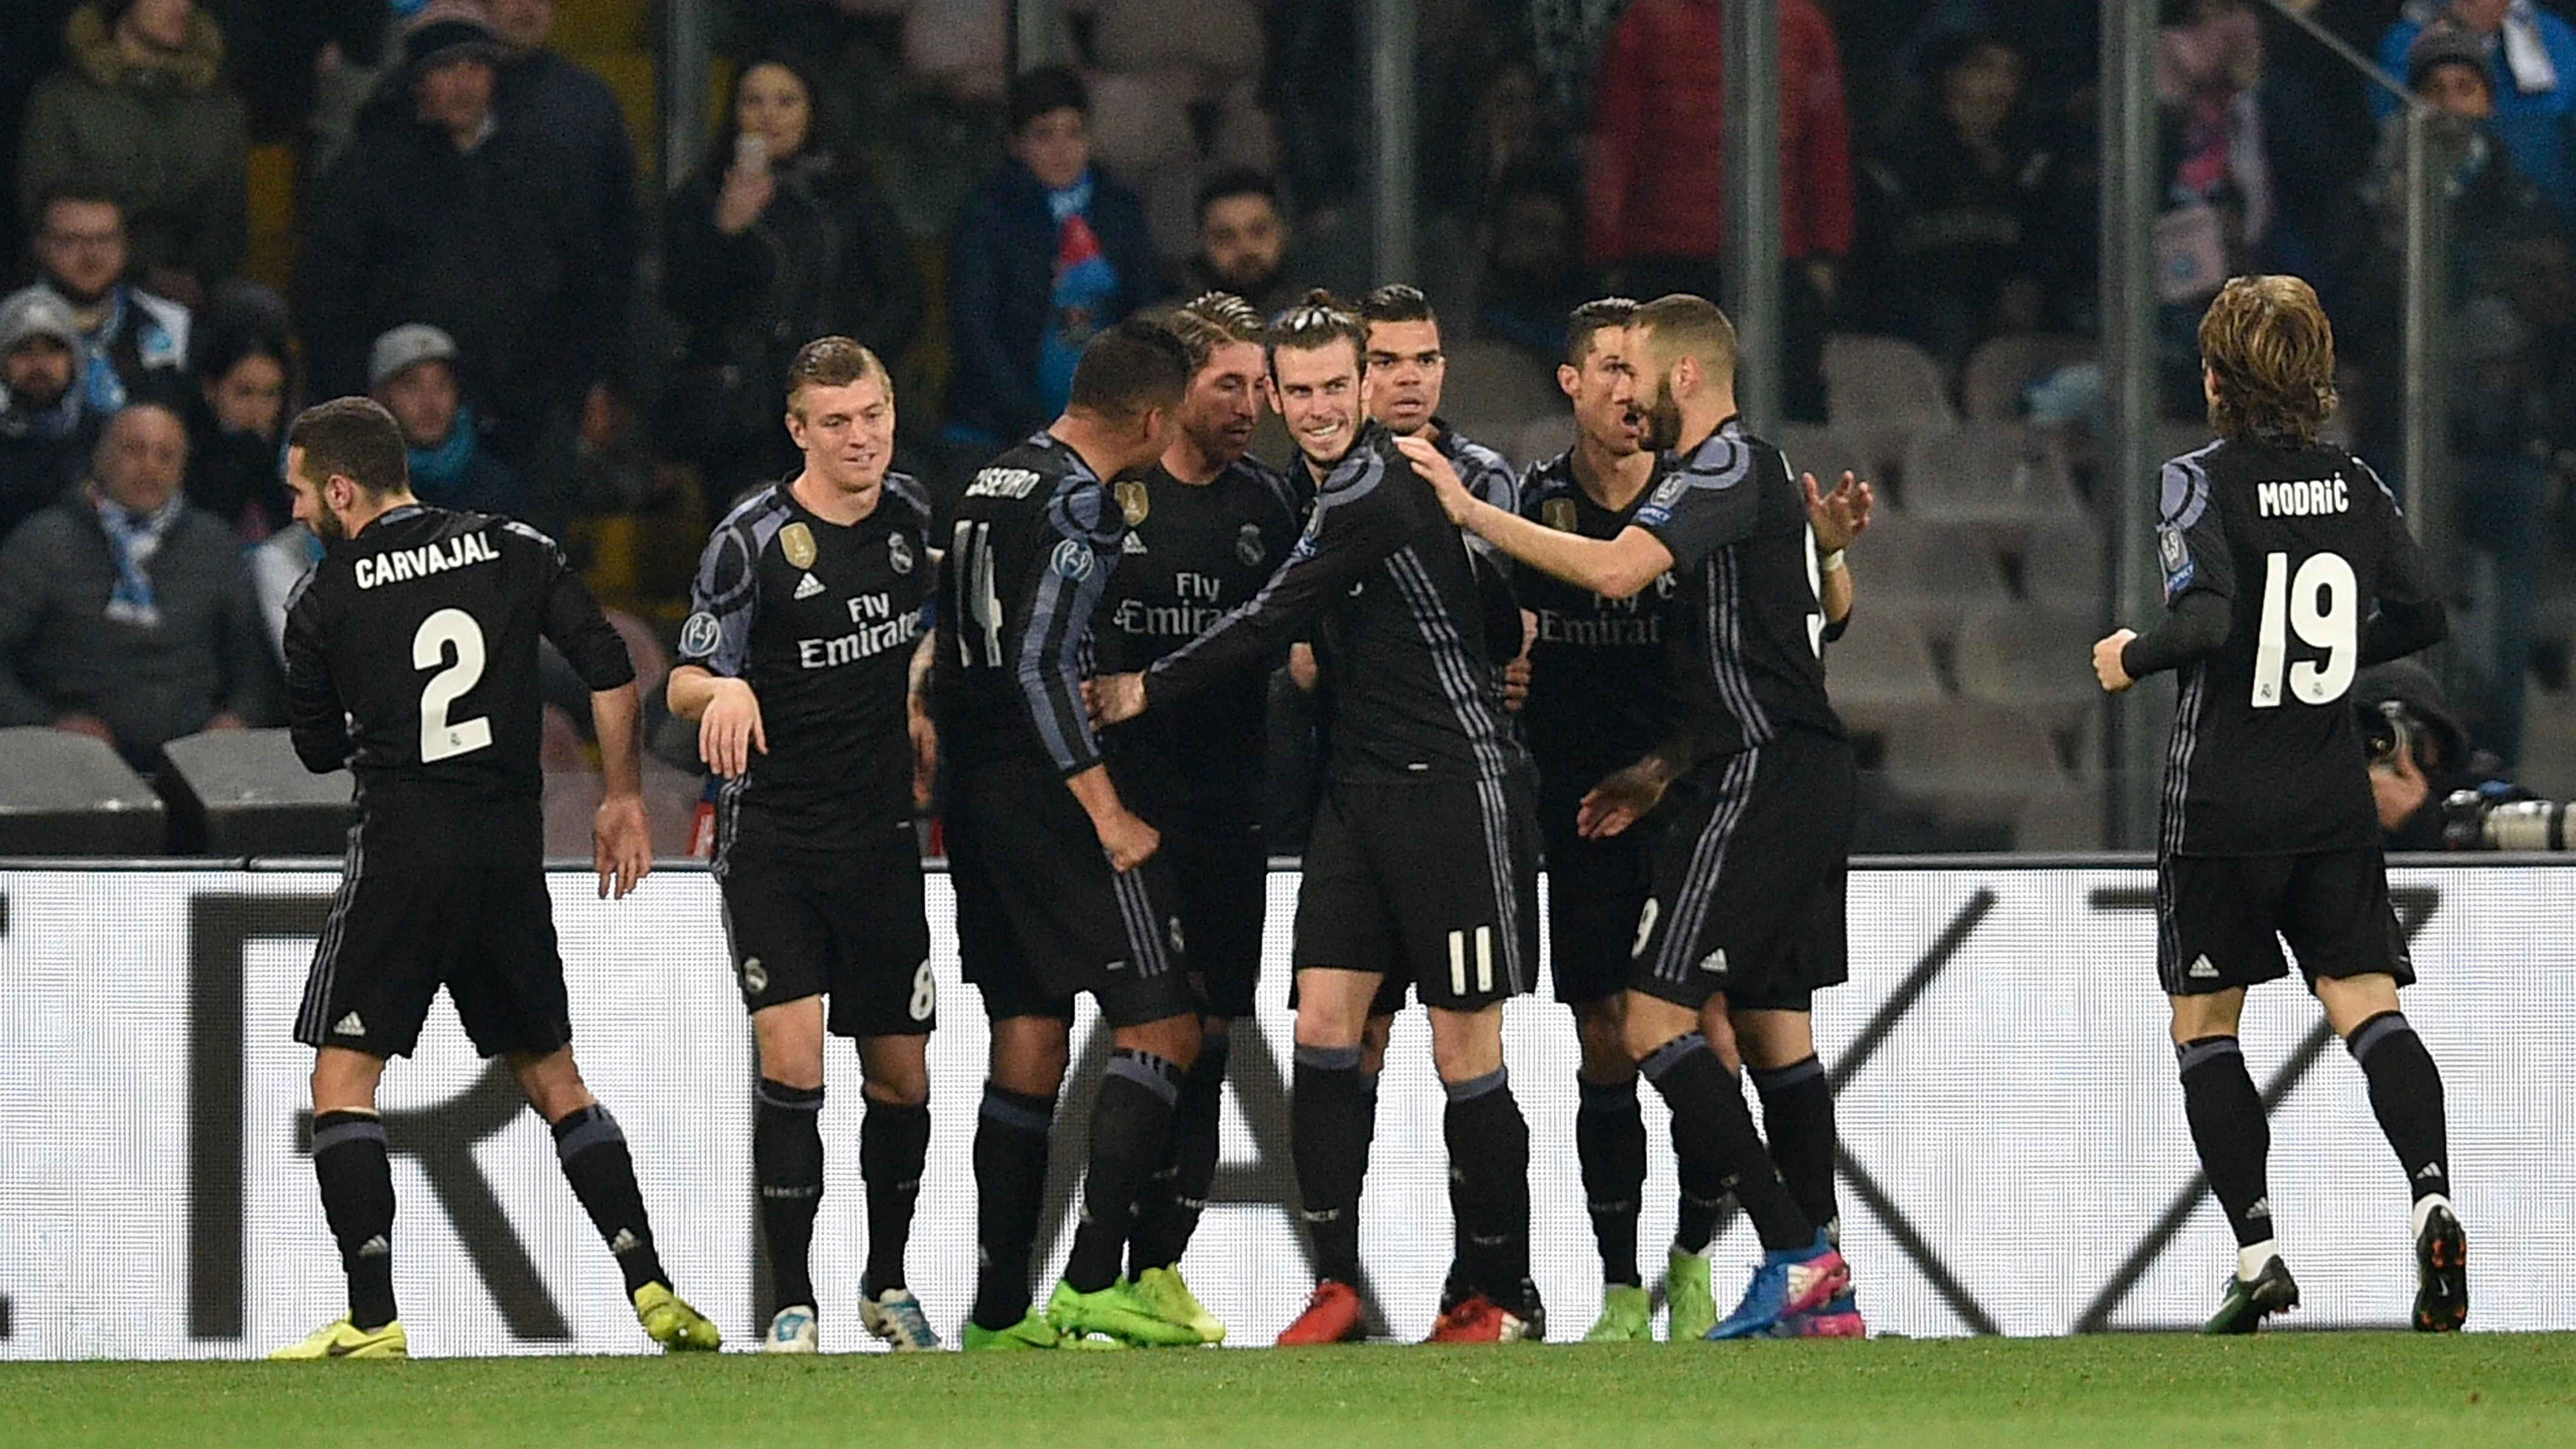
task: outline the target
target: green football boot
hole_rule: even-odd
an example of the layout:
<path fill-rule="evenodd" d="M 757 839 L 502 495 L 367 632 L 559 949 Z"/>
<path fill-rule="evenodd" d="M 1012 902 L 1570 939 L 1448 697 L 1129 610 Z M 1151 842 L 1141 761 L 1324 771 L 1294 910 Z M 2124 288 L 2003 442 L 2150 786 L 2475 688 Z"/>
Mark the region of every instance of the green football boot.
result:
<path fill-rule="evenodd" d="M 1612 1284 L 1605 1287 L 1601 1316 L 1584 1336 L 1583 1342 L 1649 1342 L 1653 1340 L 1651 1295 L 1641 1285 Z"/>
<path fill-rule="evenodd" d="M 715 1325 L 674 1293 L 667 1284 L 650 1283 L 636 1290 L 632 1300 L 638 1320 L 650 1338 L 668 1352 L 713 1351 L 721 1347 L 721 1334 Z"/>
<path fill-rule="evenodd" d="M 1152 1315 L 1166 1322 L 1190 1329 L 1203 1344 L 1222 1344 L 1227 1328 L 1195 1297 L 1176 1267 L 1157 1267 L 1144 1269 L 1130 1286 L 1134 1298 Z"/>
<path fill-rule="evenodd" d="M 1067 1282 L 1059 1281 L 1047 1304 L 1046 1317 L 1059 1333 L 1077 1340 L 1097 1335 L 1135 1347 L 1195 1346 L 1203 1342 L 1197 1329 L 1156 1317 L 1123 1280 L 1091 1293 L 1077 1292 Z"/>
<path fill-rule="evenodd" d="M 2253 1279 L 2247 1280 L 2231 1274 L 2221 1306 L 2201 1330 L 2208 1335 L 2250 1334 L 2256 1332 L 2263 1318 L 2296 1307 L 2300 1302 L 2299 1290 L 2281 1257 L 2271 1257 Z"/>
<path fill-rule="evenodd" d="M 349 1358 L 408 1358 L 407 1336 L 399 1321 L 390 1321 L 374 1330 L 357 1330 L 346 1317 L 328 1324 L 298 1342 L 275 1349 L 267 1357 L 273 1361 L 295 1361 Z"/>
<path fill-rule="evenodd" d="M 1705 1253 L 1687 1253 L 1676 1248 L 1670 1252 L 1664 1283 L 1668 1312 L 1667 1341 L 1676 1343 L 1701 1341 L 1719 1318 L 1711 1288 L 1710 1263 Z"/>

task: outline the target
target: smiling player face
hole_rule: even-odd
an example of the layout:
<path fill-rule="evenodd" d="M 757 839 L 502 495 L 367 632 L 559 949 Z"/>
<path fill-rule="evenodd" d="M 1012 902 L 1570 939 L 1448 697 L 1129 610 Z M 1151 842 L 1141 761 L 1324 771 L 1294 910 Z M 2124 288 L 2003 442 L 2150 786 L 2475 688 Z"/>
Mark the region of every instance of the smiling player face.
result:
<path fill-rule="evenodd" d="M 1346 337 L 1312 349 L 1279 348 L 1272 358 L 1273 381 L 1282 417 L 1301 452 L 1318 465 L 1331 465 L 1347 453 L 1355 440 L 1371 390 L 1356 349 Z"/>
<path fill-rule="evenodd" d="M 788 416 L 788 429 L 805 456 L 805 472 L 833 492 L 854 501 L 872 500 L 890 466 L 896 423 L 894 403 L 882 378 L 871 375 L 841 386 L 809 385 L 799 391 Z"/>

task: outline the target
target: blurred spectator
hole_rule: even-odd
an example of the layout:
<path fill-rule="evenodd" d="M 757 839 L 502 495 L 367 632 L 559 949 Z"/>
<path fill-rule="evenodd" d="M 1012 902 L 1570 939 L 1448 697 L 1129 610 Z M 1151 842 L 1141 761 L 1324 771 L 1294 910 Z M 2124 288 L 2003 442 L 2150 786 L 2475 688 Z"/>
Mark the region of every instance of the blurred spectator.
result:
<path fill-rule="evenodd" d="M 393 414 L 404 437 L 413 494 L 431 506 L 515 517 L 523 506 L 517 478 L 483 447 L 478 422 L 470 405 L 463 401 L 457 379 L 458 348 L 453 338 L 436 327 L 415 323 L 395 327 L 374 341 L 369 359 L 369 392 Z"/>
<path fill-rule="evenodd" d="M 1719 261 L 1724 244 L 1724 10 L 1720 0 L 1635 0 L 1606 40 L 1596 81 L 1586 200 L 1586 257 L 1609 272 L 1611 290 L 1642 298 L 1679 290 L 1720 299 Z M 1846 108 L 1839 54 L 1830 26 L 1813 0 L 1781 0 L 1778 18 L 1783 252 L 1787 267 L 1781 347 L 1785 415 L 1798 421 L 1823 421 L 1822 349 L 1843 258 L 1852 246 L 1854 205 Z"/>
<path fill-rule="evenodd" d="M 665 436 L 675 453 L 698 466 L 709 498 L 722 501 L 756 482 L 786 476 L 799 456 L 781 423 L 788 365 L 804 342 L 830 334 L 853 336 L 886 359 L 898 359 L 920 330 L 925 296 L 896 216 L 855 152 L 824 125 L 809 72 L 798 61 L 773 55 L 740 71 L 722 130 L 702 169 L 669 201 L 665 222 L 664 302 L 688 329 L 687 351 L 660 412 Z"/>
<path fill-rule="evenodd" d="M 180 491 L 187 441 L 180 418 L 159 404 L 140 403 L 109 420 L 85 487 L 32 516 L 0 548 L 0 725 L 50 725 L 110 741 L 139 770 L 151 771 L 163 742 L 203 730 L 265 725 L 275 716 L 276 680 L 237 543 L 221 519 L 188 506 Z"/>
<path fill-rule="evenodd" d="M 2041 145 L 2022 107 L 2025 66 L 2021 55 L 2000 39 L 1984 32 L 1956 32 L 1925 47 L 1921 63 L 1930 82 L 1919 107 L 1905 116 L 1861 167 L 1860 216 L 1845 325 L 1909 339 L 1933 354 L 1954 376 L 1980 341 L 2039 326 L 2049 210 L 2057 183 L 2055 157 Z"/>
<path fill-rule="evenodd" d="M 2469 728 L 2511 766 L 2520 757 L 2525 692 L 2554 479 L 2550 464 L 2557 406 L 2542 353 L 2557 347 L 2543 320 L 2527 310 L 2518 279 L 2535 246 L 2564 251 L 2567 240 L 2559 214 L 2534 183 L 2520 173 L 2495 130 L 2496 86 L 2479 37 L 2461 27 L 2438 23 L 2420 32 L 2407 54 L 2407 84 L 2438 111 L 2428 131 L 2436 174 L 2447 178 L 2446 330 L 2451 339 L 2449 439 L 2456 463 L 2455 517 L 2469 566 L 2457 584 L 2467 603 L 2455 628 L 2451 665 Z M 2387 122 L 2367 197 L 2376 211 L 2378 243 L 2363 291 L 2383 305 L 2361 316 L 2387 356 L 2399 323 L 2384 301 L 2401 294 L 2405 192 L 2402 130 L 2394 116 Z"/>
<path fill-rule="evenodd" d="M 496 40 L 468 5 L 432 0 L 405 36 L 402 97 L 410 110 L 362 128 L 339 165 L 322 183 L 310 211 L 311 232 L 296 275 L 295 301 L 318 396 L 364 392 L 373 340 L 406 321 L 433 324 L 455 339 L 464 396 L 491 413 L 490 444 L 521 478 L 528 520 L 553 533 L 569 519 L 576 424 L 606 369 L 604 317 L 622 289 L 607 273 L 578 196 L 565 195 L 557 153 L 494 110 Z"/>
<path fill-rule="evenodd" d="M 192 342 L 191 371 L 198 383 L 186 409 L 190 455 L 185 489 L 191 503 L 227 521 L 244 543 L 255 543 L 292 521 L 292 497 L 281 478 L 281 438 L 292 381 L 292 360 L 284 304 L 264 287 L 235 282 L 258 295 L 247 303 L 222 291 L 198 314 Z"/>
<path fill-rule="evenodd" d="M 85 348 L 68 306 L 46 288 L 30 287 L 0 299 L 0 540 L 25 518 L 59 498 L 75 484 L 96 440 L 96 419 L 78 385 Z"/>
<path fill-rule="evenodd" d="M 2254 271 L 2272 216 L 2270 173 L 2258 96 L 2263 60 L 2262 30 L 2255 16 L 2238 0 L 2165 0 L 2166 23 L 2159 30 L 2154 82 L 2162 132 L 2164 209 L 2153 232 L 2159 299 L 2159 376 L 2162 407 L 2167 417 L 2199 418 L 2204 409 L 2197 330 L 2204 304 L 2230 276 Z"/>
<path fill-rule="evenodd" d="M 1265 320 L 1294 305 L 1305 289 L 1289 274 L 1290 232 L 1276 184 L 1261 172 L 1239 168 L 1220 172 L 1201 186 L 1196 200 L 1197 250 L 1187 265 L 1185 292 L 1193 296 L 1210 291 L 1227 291 L 1248 301 Z"/>
<path fill-rule="evenodd" d="M 18 193 L 21 210 L 33 224 L 45 199 L 66 186 L 98 188 L 121 204 L 131 236 L 132 260 L 153 288 L 193 306 L 213 281 L 232 272 L 241 260 L 247 237 L 247 126 L 241 100 L 223 76 L 224 44 L 215 23 L 190 0 L 92 0 L 73 13 L 66 30 L 67 66 L 39 84 L 28 105 L 19 154 Z"/>
<path fill-rule="evenodd" d="M 188 307 L 125 281 L 130 257 L 121 209 L 115 201 L 68 187 L 45 200 L 37 211 L 38 227 L 34 246 L 41 283 L 68 304 L 85 341 L 84 387 L 89 407 L 102 416 L 113 414 L 133 400 L 154 400 L 175 408 L 183 403 L 192 315 Z"/>
<path fill-rule="evenodd" d="M 1092 164 L 1088 130 L 1089 94 L 1079 78 L 1062 67 L 1042 67 L 1014 81 L 1008 110 L 1011 159 L 969 203 L 953 242 L 949 279 L 955 364 L 947 396 L 948 442 L 968 452 L 989 452 L 1045 426 L 1065 404 L 1075 360 L 1087 340 L 1156 297 L 1158 270 L 1138 197 Z"/>
<path fill-rule="evenodd" d="M 2479 41 L 2494 94 L 2493 128 L 2517 166 L 2564 214 L 2576 216 L 2576 145 L 2571 144 L 2570 125 L 2576 125 L 2576 28 L 2561 16 L 2528 0 L 2408 0 L 2399 18 L 2381 38 L 2377 57 L 2384 70 L 2403 75 L 2410 49 L 2422 31 L 2435 21 L 2449 19 Z M 2395 112 L 2395 99 L 2373 90 L 2373 113 L 2383 119 Z"/>
<path fill-rule="evenodd" d="M 1564 356 L 1566 315 L 1593 293 L 1579 254 L 1579 176 L 1571 165 L 1535 158 L 1515 165 L 1496 179 L 1489 191 L 1478 246 L 1481 263 L 1475 318 L 1478 333 L 1516 345 L 1542 361 L 1555 362 Z"/>
<path fill-rule="evenodd" d="M 624 356 L 630 291 L 636 271 L 642 226 L 635 151 L 617 98 L 602 79 L 547 46 L 557 20 L 558 0 L 487 0 L 490 26 L 501 47 L 495 105 L 502 120 L 516 131 L 544 139 L 562 156 L 568 193 L 580 196 L 577 224 L 592 234 L 603 270 L 600 312 L 591 325 L 603 333 L 602 353 L 613 369 Z"/>

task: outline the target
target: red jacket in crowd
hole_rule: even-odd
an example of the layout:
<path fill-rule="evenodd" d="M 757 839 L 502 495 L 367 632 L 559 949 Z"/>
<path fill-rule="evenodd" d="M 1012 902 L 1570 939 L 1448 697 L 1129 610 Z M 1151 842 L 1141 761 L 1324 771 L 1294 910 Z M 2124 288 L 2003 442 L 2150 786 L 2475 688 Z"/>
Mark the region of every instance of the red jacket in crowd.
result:
<path fill-rule="evenodd" d="M 1596 79 L 1594 128 L 1587 174 L 1587 259 L 1599 266 L 1642 257 L 1714 257 L 1723 249 L 1724 7 L 1720 0 L 1634 0 L 1604 43 Z M 1783 252 L 1791 261 L 1845 254 L 1852 243 L 1854 216 L 1848 121 L 1838 49 L 1828 21 L 1812 0 L 1779 0 L 1779 61 L 1782 119 Z"/>

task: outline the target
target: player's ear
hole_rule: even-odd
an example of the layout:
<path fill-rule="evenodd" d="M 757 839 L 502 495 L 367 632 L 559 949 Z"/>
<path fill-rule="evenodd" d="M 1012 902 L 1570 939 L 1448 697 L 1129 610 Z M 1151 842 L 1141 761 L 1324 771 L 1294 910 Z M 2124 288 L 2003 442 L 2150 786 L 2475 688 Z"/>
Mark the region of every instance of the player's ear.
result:
<path fill-rule="evenodd" d="M 795 445 L 801 450 L 805 447 L 805 422 L 801 415 L 792 408 L 784 413 L 783 420 L 786 429 Z"/>
<path fill-rule="evenodd" d="M 1561 391 L 1567 398 L 1572 399 L 1579 395 L 1581 374 L 1570 364 L 1560 363 L 1556 368 L 1556 379 Z"/>

